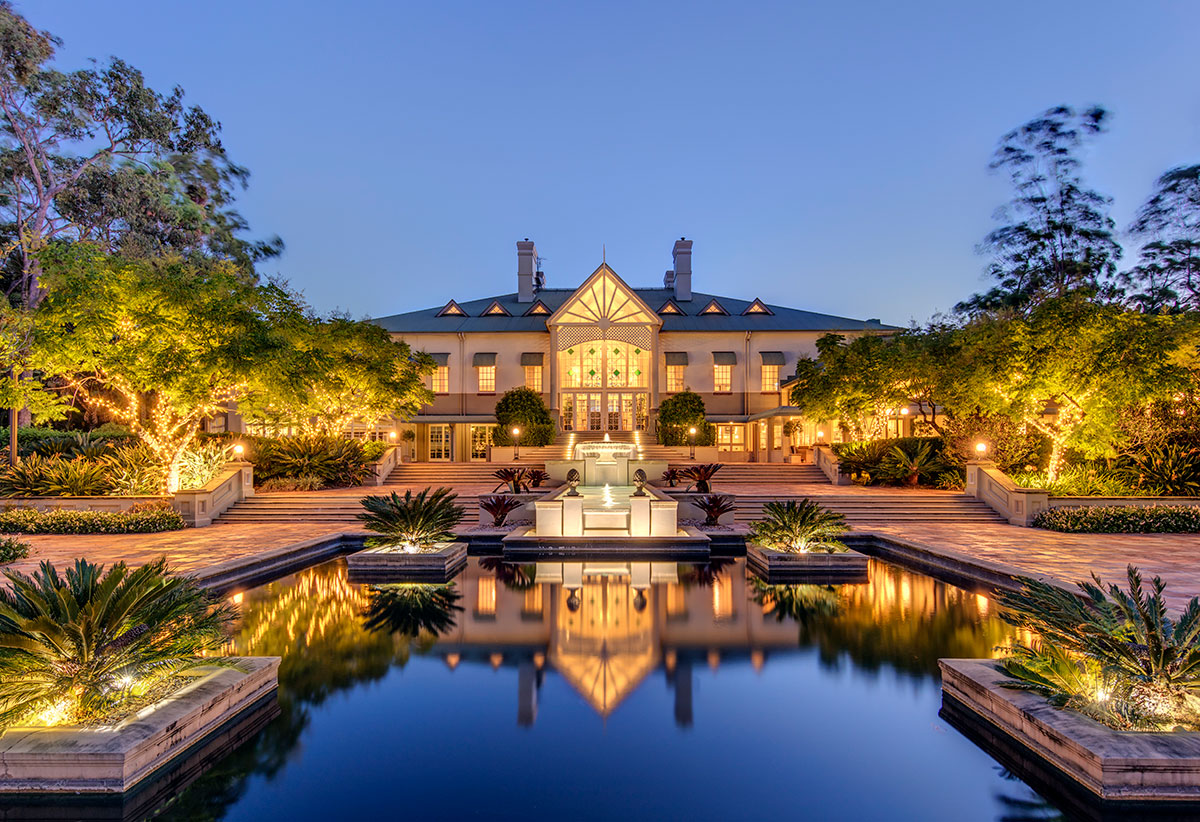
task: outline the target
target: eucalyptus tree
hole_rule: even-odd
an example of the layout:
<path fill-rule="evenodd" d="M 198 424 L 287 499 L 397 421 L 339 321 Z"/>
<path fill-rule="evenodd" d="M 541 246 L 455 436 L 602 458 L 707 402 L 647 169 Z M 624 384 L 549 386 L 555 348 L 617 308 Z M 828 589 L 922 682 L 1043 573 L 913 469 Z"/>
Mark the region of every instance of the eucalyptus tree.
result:
<path fill-rule="evenodd" d="M 1112 294 L 1117 261 L 1123 252 L 1115 238 L 1115 225 L 1108 212 L 1111 199 L 1088 187 L 1082 178 L 1080 152 L 1088 141 L 1104 131 L 1108 115 L 1100 106 L 1079 111 L 1067 106 L 1057 106 L 1003 136 L 990 164 L 991 170 L 1008 174 L 1013 198 L 996 212 L 1000 225 L 985 237 L 979 250 L 992 258 L 986 270 L 997 285 L 959 304 L 957 309 L 972 315 L 989 312 L 1024 313 L 1043 301 L 1081 290 L 1092 295 L 1105 296 Z"/>
<path fill-rule="evenodd" d="M 1138 212 L 1129 232 L 1142 241 L 1139 264 L 1123 274 L 1125 281 L 1135 292 L 1131 300 L 1147 312 L 1175 312 L 1187 310 L 1200 310 L 1200 165 L 1175 167 L 1158 178 L 1154 191 Z"/>

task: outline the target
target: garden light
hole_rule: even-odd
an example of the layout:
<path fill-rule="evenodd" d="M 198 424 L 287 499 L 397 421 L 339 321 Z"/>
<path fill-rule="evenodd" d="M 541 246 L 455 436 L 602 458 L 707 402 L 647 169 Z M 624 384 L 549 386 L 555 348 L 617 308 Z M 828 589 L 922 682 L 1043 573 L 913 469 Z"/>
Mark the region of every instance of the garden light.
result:
<path fill-rule="evenodd" d="M 977 454 L 982 457 L 987 451 L 987 447 L 986 443 L 982 442 L 978 442 L 975 447 Z"/>
<path fill-rule="evenodd" d="M 235 444 L 233 448 L 233 453 L 236 458 L 240 460 L 244 454 L 244 446 L 241 444 Z"/>
<path fill-rule="evenodd" d="M 514 439 L 514 461 L 519 460 L 520 432 L 520 427 L 514 427 L 511 432 Z"/>
<path fill-rule="evenodd" d="M 689 427 L 690 460 L 695 460 L 695 442 L 697 431 L 696 427 Z"/>

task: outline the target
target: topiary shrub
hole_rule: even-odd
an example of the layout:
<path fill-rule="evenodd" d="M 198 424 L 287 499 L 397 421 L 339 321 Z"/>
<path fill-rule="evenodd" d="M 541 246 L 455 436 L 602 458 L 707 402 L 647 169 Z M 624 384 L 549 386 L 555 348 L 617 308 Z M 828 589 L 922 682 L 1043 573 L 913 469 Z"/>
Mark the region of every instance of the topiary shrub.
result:
<path fill-rule="evenodd" d="M 695 441 L 696 446 L 710 446 L 716 444 L 716 427 L 705 420 L 705 406 L 701 395 L 691 391 L 682 391 L 661 401 L 656 422 L 659 444 L 671 446 L 687 446 L 692 442 L 688 430 L 694 426 L 697 430 Z"/>
<path fill-rule="evenodd" d="M 493 444 L 499 446 L 514 445 L 511 430 L 515 427 L 520 428 L 520 445 L 534 447 L 552 445 L 556 436 L 556 429 L 549 410 L 541 394 L 521 385 L 505 392 L 495 405 L 495 414 L 498 425 L 492 430 Z"/>
<path fill-rule="evenodd" d="M 1067 533 L 1200 533 L 1200 506 L 1137 506 L 1091 506 L 1076 508 L 1053 508 L 1038 512 L 1033 521 L 1033 527 Z"/>

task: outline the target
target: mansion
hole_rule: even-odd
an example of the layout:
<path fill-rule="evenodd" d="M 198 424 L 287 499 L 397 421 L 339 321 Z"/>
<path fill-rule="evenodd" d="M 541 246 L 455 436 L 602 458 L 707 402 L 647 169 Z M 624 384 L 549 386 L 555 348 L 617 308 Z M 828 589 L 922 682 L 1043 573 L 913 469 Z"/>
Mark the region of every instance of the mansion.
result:
<path fill-rule="evenodd" d="M 822 430 L 822 421 L 804 421 L 785 445 L 783 422 L 798 419 L 798 411 L 788 405 L 786 381 L 800 357 L 816 357 L 816 341 L 828 332 L 852 336 L 897 330 L 874 319 L 856 320 L 768 304 L 759 299 L 721 296 L 692 290 L 692 241 L 683 238 L 674 243 L 672 261 L 660 287 L 633 287 L 604 262 L 575 288 L 547 288 L 533 241 L 517 242 L 517 291 L 473 300 L 452 300 L 441 306 L 372 320 L 416 350 L 427 352 L 437 364 L 429 385 L 436 398 L 403 427 L 415 430 L 413 454 L 418 461 L 487 461 L 496 401 L 508 389 L 524 385 L 542 394 L 560 431 L 582 437 L 611 433 L 614 439 L 653 436 L 658 406 L 664 397 L 688 389 L 703 397 L 707 419 L 717 426 L 717 446 L 732 460 L 782 461 L 794 445 L 810 444 L 825 436 L 835 442 L 837 432 Z"/>

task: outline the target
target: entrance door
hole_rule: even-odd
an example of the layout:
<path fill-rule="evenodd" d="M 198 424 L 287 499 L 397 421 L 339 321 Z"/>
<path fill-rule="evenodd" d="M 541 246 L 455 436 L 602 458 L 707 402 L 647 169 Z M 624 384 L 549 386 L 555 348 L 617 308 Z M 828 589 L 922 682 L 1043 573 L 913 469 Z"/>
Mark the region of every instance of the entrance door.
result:
<path fill-rule="evenodd" d="M 491 445 L 491 427 L 484 425 L 472 425 L 470 428 L 470 439 L 471 443 L 470 456 L 471 460 L 486 460 L 488 456 L 488 446 Z"/>
<path fill-rule="evenodd" d="M 448 461 L 451 457 L 451 447 L 450 426 L 446 424 L 430 424 L 429 429 L 429 460 L 434 461 Z"/>

